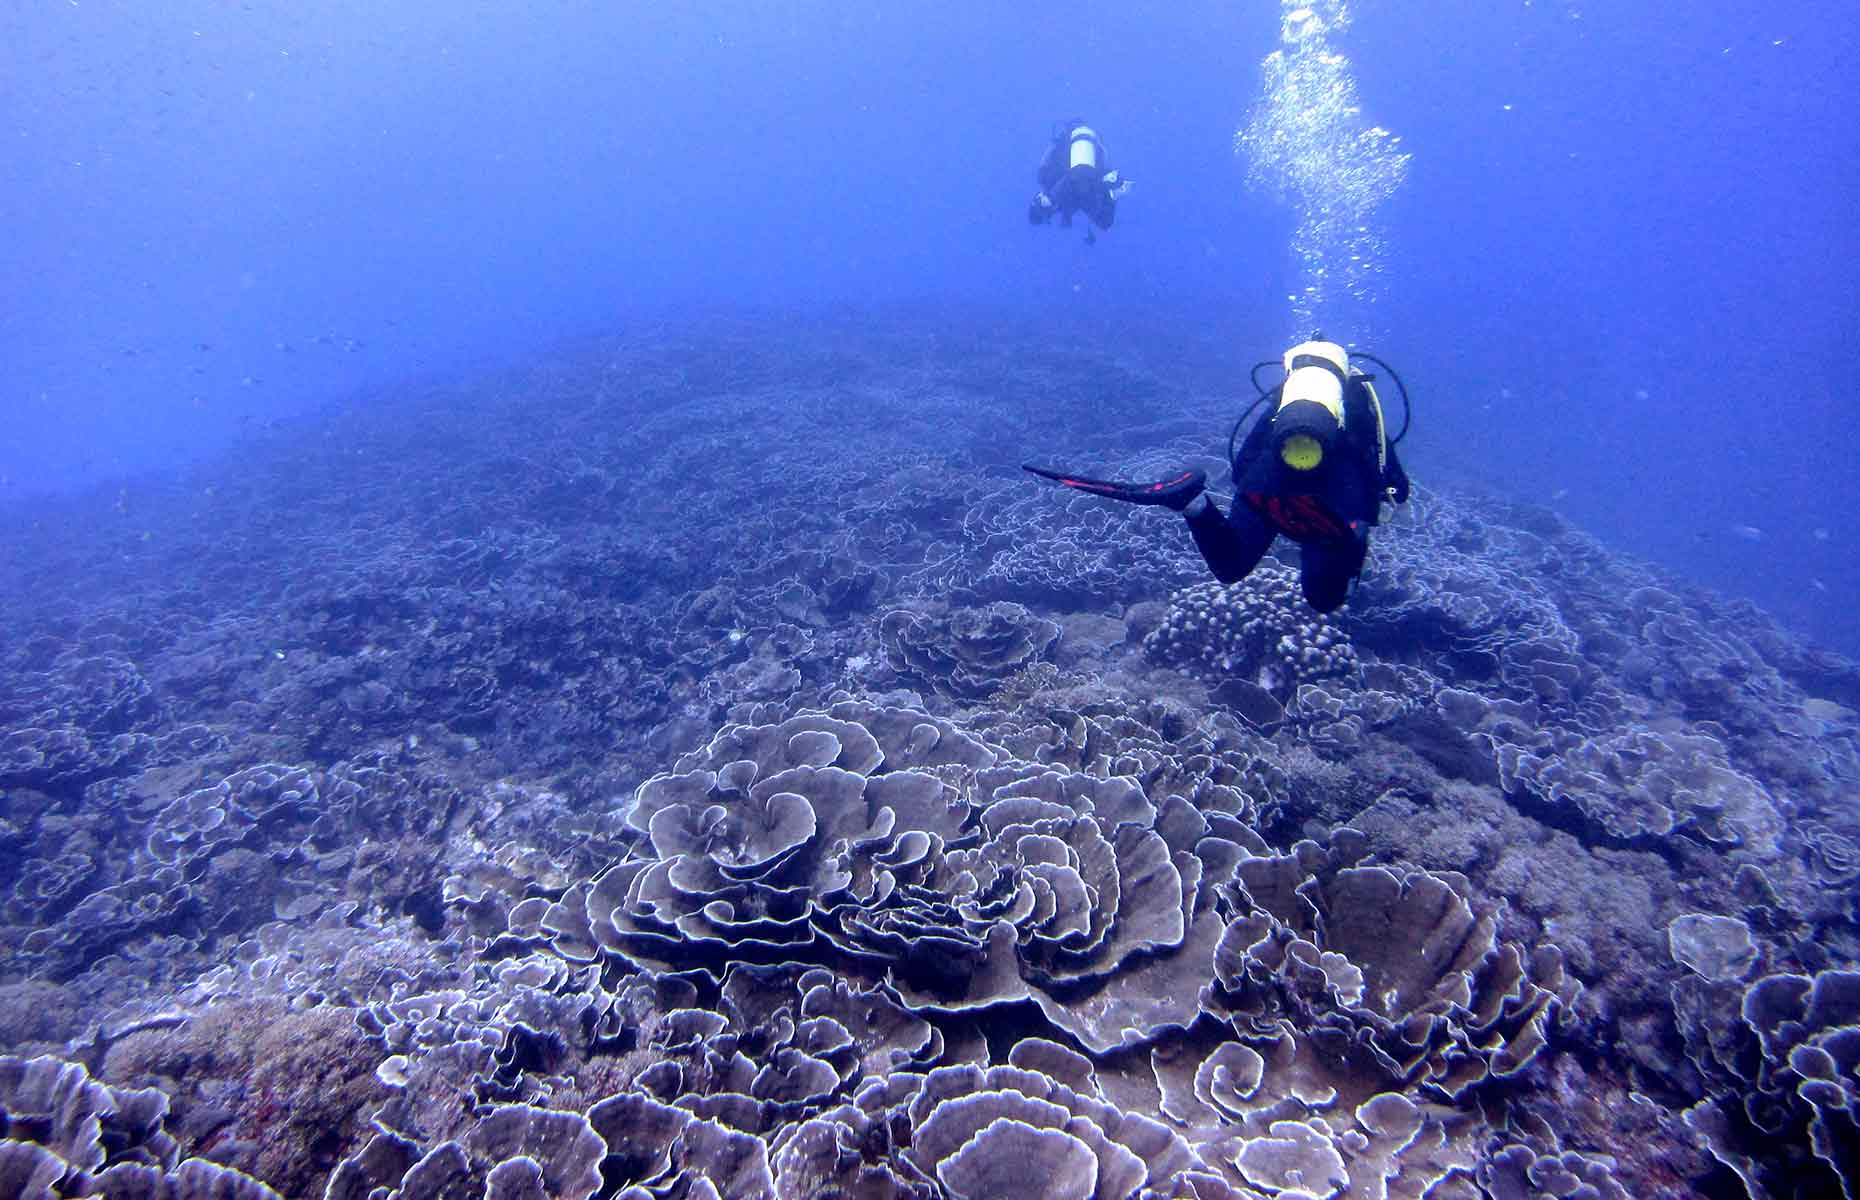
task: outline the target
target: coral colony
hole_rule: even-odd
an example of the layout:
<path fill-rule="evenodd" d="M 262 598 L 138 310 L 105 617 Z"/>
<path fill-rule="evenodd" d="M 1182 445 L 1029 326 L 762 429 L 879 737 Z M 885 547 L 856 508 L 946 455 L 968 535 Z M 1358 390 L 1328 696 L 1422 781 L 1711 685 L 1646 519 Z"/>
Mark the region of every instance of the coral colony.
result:
<path fill-rule="evenodd" d="M 1805 647 L 1766 618 L 1618 556 L 1546 512 L 1443 488 L 1381 534 L 1357 596 L 1329 617 L 1303 607 L 1289 562 L 1226 588 L 1206 581 L 1179 520 L 1021 484 L 1024 447 L 1089 444 L 1109 475 L 1207 455 L 1229 399 L 1167 400 L 1183 422 L 1147 426 L 1173 385 L 1087 353 L 1029 352 L 1051 338 L 969 332 L 952 355 L 910 329 L 725 325 L 594 344 L 545 367 L 333 414 L 264 436 L 190 478 L 138 485 L 128 514 L 88 499 L 6 531 L 0 691 L 0 1192 L 7 1196 L 434 1198 L 1233 1198 L 1838 1196 L 1858 1189 L 1860 669 Z"/>

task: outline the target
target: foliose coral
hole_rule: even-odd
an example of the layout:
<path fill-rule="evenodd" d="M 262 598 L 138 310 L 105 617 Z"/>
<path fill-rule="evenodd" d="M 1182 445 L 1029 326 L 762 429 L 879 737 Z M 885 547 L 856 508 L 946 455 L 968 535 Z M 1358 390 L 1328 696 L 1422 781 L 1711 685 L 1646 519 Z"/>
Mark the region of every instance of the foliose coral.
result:
<path fill-rule="evenodd" d="M 946 694 L 969 699 L 982 699 L 1016 672 L 1040 660 L 1059 637 L 1061 627 L 1015 602 L 999 601 L 979 606 L 959 606 L 939 615 L 900 609 L 884 614 L 878 625 L 880 640 L 894 670 Z"/>
<path fill-rule="evenodd" d="M 1206 571 L 1178 521 L 1022 479 L 1008 446 L 1065 443 L 1093 470 L 1133 479 L 1206 462 L 1207 434 L 1232 408 L 1224 388 L 1148 378 L 1101 352 L 969 331 L 960 356 L 917 323 L 891 328 L 865 313 L 761 336 L 746 323 L 610 340 L 485 383 L 448 383 L 266 436 L 185 481 L 0 513 L 0 990 L 0 1024 L 51 1094 L 96 1102 L 97 1139 L 40 1097 L 15 1099 L 0 1134 L 0 1179 L 57 1193 L 330 1195 L 939 1196 L 1000 1191 L 1187 1196 L 1660 1196 L 1837 1190 L 1854 1156 L 1844 984 L 1856 957 L 1860 672 L 1762 617 L 1616 554 L 1541 508 L 1428 490 L 1383 529 L 1349 606 L 1315 622 L 1276 563 L 1249 580 L 1278 597 L 1269 641 L 1187 637 L 1161 657 L 1132 647 Z M 1280 658 L 1284 637 L 1350 664 Z"/>
<path fill-rule="evenodd" d="M 1715 1156 L 1741 1179 L 1752 1196 L 1794 1194 L 1852 1195 L 1860 1185 L 1860 1005 L 1860 971 L 1828 971 L 1812 976 L 1783 973 L 1762 977 L 1742 993 L 1741 1026 L 1707 1034 L 1711 1017 L 1706 1014 L 1695 1036 L 1710 1037 L 1721 1049 L 1705 1062 L 1714 1093 L 1685 1114 Z"/>

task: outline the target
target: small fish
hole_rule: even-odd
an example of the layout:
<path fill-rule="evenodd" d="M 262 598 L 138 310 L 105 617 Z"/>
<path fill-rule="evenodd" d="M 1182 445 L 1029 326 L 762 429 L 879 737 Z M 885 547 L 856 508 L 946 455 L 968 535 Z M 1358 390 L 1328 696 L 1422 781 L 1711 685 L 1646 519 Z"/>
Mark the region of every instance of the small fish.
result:
<path fill-rule="evenodd" d="M 1730 532 L 1741 538 L 1754 542 L 1764 540 L 1765 534 L 1763 530 L 1753 525 L 1745 524 L 1733 524 L 1730 528 Z"/>
<path fill-rule="evenodd" d="M 1828 587 L 1823 581 L 1818 578 L 1811 578 L 1810 583 L 1813 588 L 1819 592 L 1828 592 Z"/>
<path fill-rule="evenodd" d="M 1643 388 L 1635 389 L 1634 396 L 1635 400 L 1639 402 L 1645 402 L 1650 398 L 1650 394 L 1647 389 Z"/>
<path fill-rule="evenodd" d="M 1826 528 L 1818 527 L 1812 531 L 1812 535 L 1815 540 L 1825 542 L 1830 540 L 1831 536 L 1830 532 Z"/>
<path fill-rule="evenodd" d="M 1550 499 L 1554 502 L 1559 502 L 1566 498 L 1570 492 L 1569 488 L 1566 487 L 1557 489 L 1552 495 Z"/>

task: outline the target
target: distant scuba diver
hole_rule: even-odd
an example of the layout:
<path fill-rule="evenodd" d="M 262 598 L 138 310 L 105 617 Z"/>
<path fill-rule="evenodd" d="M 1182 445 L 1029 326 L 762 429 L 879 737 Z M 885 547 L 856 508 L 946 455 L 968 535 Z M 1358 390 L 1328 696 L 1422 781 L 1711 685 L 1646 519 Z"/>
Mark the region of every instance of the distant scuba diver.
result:
<path fill-rule="evenodd" d="M 1408 393 L 1395 371 L 1375 355 L 1347 349 L 1316 334 L 1286 351 L 1279 364 L 1269 360 L 1254 365 L 1251 378 L 1260 395 L 1238 418 L 1227 442 L 1236 494 L 1224 519 L 1205 492 L 1206 474 L 1193 469 L 1154 483 L 1133 483 L 1093 479 L 1031 466 L 1023 469 L 1073 488 L 1132 503 L 1164 506 L 1183 513 L 1197 548 L 1214 575 L 1225 584 L 1243 579 L 1253 570 L 1279 533 L 1301 544 L 1301 587 L 1308 604 L 1321 613 L 1340 607 L 1365 563 L 1369 528 L 1378 523 L 1383 502 L 1402 504 L 1409 498 L 1409 482 L 1395 449 L 1409 427 Z M 1352 365 L 1357 358 L 1380 366 L 1401 390 L 1405 414 L 1400 432 L 1389 438 L 1373 376 Z M 1270 414 L 1255 423 L 1236 453 L 1235 440 L 1251 413 L 1270 400 Z M 1281 364 L 1286 377 L 1270 391 L 1259 384 L 1260 369 Z"/>
<path fill-rule="evenodd" d="M 1079 120 L 1056 123 L 1052 141 L 1037 170 L 1038 191 L 1028 207 L 1028 219 L 1031 224 L 1046 224 L 1057 214 L 1062 226 L 1070 228 L 1074 213 L 1083 213 L 1088 219 L 1086 243 L 1095 243 L 1097 230 L 1108 230 L 1114 222 L 1117 202 L 1132 186 L 1108 162 L 1104 146 L 1096 132 Z"/>

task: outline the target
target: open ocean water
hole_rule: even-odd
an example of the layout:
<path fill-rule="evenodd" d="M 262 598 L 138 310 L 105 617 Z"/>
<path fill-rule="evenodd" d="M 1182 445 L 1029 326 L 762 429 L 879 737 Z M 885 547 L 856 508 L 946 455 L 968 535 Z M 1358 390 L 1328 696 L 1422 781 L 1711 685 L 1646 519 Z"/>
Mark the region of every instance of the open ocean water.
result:
<path fill-rule="evenodd" d="M 1860 664 L 1857 429 L 1847 376 L 1859 337 L 1860 11 L 1455 0 L 1109 6 L 484 3 L 28 2 L 0 10 L 0 389 L 0 1197 L 913 1198 L 1832 1197 L 1860 1193 Z M 1134 482 L 1199 470 L 1226 507 L 1231 429 L 1257 394 L 1251 372 L 1316 332 L 1368 353 L 1414 494 L 1384 516 L 1347 604 L 1315 612 L 1287 539 L 1240 583 L 1216 582 L 1176 514 L 1034 479 L 1022 464 Z M 1127 188 L 1109 228 L 1028 220 L 1042 153 L 1080 120 Z"/>

